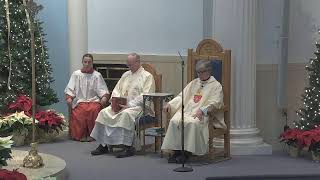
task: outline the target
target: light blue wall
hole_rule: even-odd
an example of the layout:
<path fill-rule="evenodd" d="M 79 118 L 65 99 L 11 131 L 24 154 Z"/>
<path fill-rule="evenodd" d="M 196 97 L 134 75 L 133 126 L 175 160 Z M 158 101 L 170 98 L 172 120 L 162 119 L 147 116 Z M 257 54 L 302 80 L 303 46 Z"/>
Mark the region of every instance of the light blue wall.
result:
<path fill-rule="evenodd" d="M 69 63 L 68 56 L 69 58 L 68 41 L 68 33 L 67 10 L 67 0 L 38 0 L 37 3 L 41 4 L 44 8 L 40 12 L 38 17 L 43 23 L 43 27 L 46 34 L 46 44 L 49 50 L 48 52 L 50 57 L 49 61 L 52 65 L 53 71 L 52 75 L 55 81 L 52 85 L 53 88 L 57 94 L 60 102 L 53 105 L 50 108 L 54 109 L 62 113 L 67 114 L 67 107 L 64 101 L 64 95 L 63 91 L 69 79 Z"/>
<path fill-rule="evenodd" d="M 177 55 L 177 51 L 187 51 L 188 48 L 195 48 L 196 44 L 203 38 L 203 2 L 198 0 L 157 0 L 153 1 L 147 0 L 107 0 L 87 0 L 88 16 L 88 51 L 92 53 L 121 53 L 136 52 L 144 54 Z"/>

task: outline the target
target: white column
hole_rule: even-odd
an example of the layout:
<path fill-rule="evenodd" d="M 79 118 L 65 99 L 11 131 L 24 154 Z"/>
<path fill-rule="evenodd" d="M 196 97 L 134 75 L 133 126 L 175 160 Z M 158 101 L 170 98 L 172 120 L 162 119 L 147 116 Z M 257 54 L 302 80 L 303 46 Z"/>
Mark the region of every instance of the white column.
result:
<path fill-rule="evenodd" d="M 82 63 L 81 59 L 83 54 L 87 53 L 88 49 L 88 33 L 87 12 L 87 0 L 68 0 L 68 12 L 69 42 L 69 51 L 70 73 L 82 67 Z"/>
<path fill-rule="evenodd" d="M 215 0 L 213 4 L 215 12 L 213 12 L 213 38 L 220 42 L 224 48 L 231 49 L 232 56 L 231 65 L 232 63 L 231 100 L 231 154 L 236 155 L 261 154 L 271 154 L 273 150 L 271 146 L 263 142 L 263 140 L 259 135 L 259 130 L 256 126 L 256 22 L 257 0 L 231 0 L 227 1 L 223 0 Z M 225 17 L 223 18 L 216 18 L 218 17 Z"/>

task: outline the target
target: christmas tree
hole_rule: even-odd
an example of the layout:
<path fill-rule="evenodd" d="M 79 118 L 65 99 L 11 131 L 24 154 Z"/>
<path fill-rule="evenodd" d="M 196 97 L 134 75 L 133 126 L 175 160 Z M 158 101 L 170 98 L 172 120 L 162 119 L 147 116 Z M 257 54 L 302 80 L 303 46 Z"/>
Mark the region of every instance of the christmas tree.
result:
<path fill-rule="evenodd" d="M 58 102 L 57 96 L 53 89 L 49 85 L 54 81 L 51 75 L 52 71 L 51 65 L 48 61 L 49 57 L 45 39 L 44 40 L 45 35 L 41 26 L 43 24 L 36 18 L 36 14 L 42 7 L 29 0 L 0 0 L 0 112 L 4 112 L 6 109 L 8 104 L 16 100 L 17 96 L 24 95 L 31 97 L 32 83 L 32 76 L 31 67 L 32 63 L 31 56 L 31 44 L 32 40 L 30 27 L 33 27 L 34 33 L 35 54 L 36 74 L 36 104 L 42 106 L 49 105 Z M 33 11 L 27 11 L 27 7 Z M 32 14 L 26 12 L 28 12 L 35 12 Z"/>
<path fill-rule="evenodd" d="M 306 67 L 307 72 L 308 70 L 308 76 L 309 84 L 310 85 L 305 88 L 305 92 L 302 96 L 304 105 L 304 108 L 300 108 L 297 112 L 297 113 L 300 118 L 300 120 L 295 122 L 294 123 L 295 128 L 298 128 L 302 130 L 308 130 L 316 128 L 320 126 L 320 46 L 319 42 L 316 42 L 316 51 L 314 52 L 315 56 L 314 58 L 310 58 L 310 62 Z"/>

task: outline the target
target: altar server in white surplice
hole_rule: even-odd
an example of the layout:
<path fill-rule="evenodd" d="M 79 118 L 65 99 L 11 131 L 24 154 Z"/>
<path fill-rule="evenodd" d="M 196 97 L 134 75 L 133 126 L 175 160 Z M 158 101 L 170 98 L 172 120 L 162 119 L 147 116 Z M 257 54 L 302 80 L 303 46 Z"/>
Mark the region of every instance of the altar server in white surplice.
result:
<path fill-rule="evenodd" d="M 101 74 L 93 69 L 93 56 L 90 54 L 84 54 L 82 60 L 83 68 L 74 72 L 73 72 L 67 85 L 65 89 L 66 100 L 69 107 L 72 107 L 71 114 L 71 122 L 70 126 L 71 134 L 72 139 L 80 141 L 93 141 L 90 137 L 91 132 L 95 124 L 95 120 L 99 112 L 106 104 L 110 96 L 107 86 Z"/>
<path fill-rule="evenodd" d="M 111 99 L 114 97 L 123 97 L 127 98 L 127 105 L 121 105 L 122 109 L 118 112 L 114 112 L 111 105 L 104 109 L 100 111 L 96 120 L 96 123 L 91 135 L 100 144 L 97 149 L 91 152 L 92 155 L 98 155 L 105 154 L 109 152 L 108 145 L 124 145 L 124 151 L 120 152 L 116 157 L 121 158 L 130 156 L 134 155 L 134 149 L 133 144 L 135 133 L 135 120 L 139 118 L 142 114 L 143 99 L 142 94 L 145 93 L 153 93 L 155 90 L 155 82 L 153 76 L 143 68 L 140 64 L 140 57 L 137 53 L 132 53 L 128 55 L 127 64 L 130 71 L 125 72 L 120 79 L 112 92 Z"/>
<path fill-rule="evenodd" d="M 196 71 L 199 77 L 190 82 L 184 89 L 184 126 L 185 130 L 184 137 L 184 146 L 186 158 L 190 157 L 191 154 L 198 155 L 204 155 L 208 150 L 208 140 L 209 136 L 208 125 L 208 108 L 214 107 L 218 109 L 223 107 L 223 93 L 221 84 L 211 75 L 211 65 L 210 61 L 203 60 L 199 60 L 196 65 Z M 163 109 L 172 115 L 161 149 L 164 150 L 173 150 L 174 154 L 168 159 L 168 163 L 180 163 L 185 160 L 181 154 L 181 102 L 181 93 L 168 103 Z M 213 124 L 218 128 L 226 128 L 224 121 L 223 111 L 215 114 L 216 120 Z"/>

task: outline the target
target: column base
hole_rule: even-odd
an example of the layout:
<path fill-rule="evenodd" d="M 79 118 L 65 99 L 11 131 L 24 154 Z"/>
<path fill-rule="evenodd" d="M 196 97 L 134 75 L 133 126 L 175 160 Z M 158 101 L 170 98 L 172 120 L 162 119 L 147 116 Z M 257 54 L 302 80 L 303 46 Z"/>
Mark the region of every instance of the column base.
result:
<path fill-rule="evenodd" d="M 231 154 L 234 155 L 271 155 L 272 153 L 272 146 L 264 142 L 263 143 L 263 138 L 259 136 L 260 130 L 257 128 L 245 128 L 243 129 L 231 129 L 230 134 L 231 132 Z"/>
<path fill-rule="evenodd" d="M 263 144 L 253 145 L 246 146 L 232 145 L 231 143 L 231 155 L 271 155 L 272 153 L 272 146 L 266 143 L 261 143 Z"/>
<path fill-rule="evenodd" d="M 271 155 L 272 153 L 272 146 L 262 141 L 264 140 L 259 136 L 259 129 L 255 128 L 249 128 L 245 129 L 233 129 L 230 131 L 231 139 L 231 155 Z M 217 148 L 221 148 L 223 144 L 223 139 L 214 139 L 213 142 L 215 147 Z"/>
<path fill-rule="evenodd" d="M 231 142 L 231 149 L 230 151 L 231 155 L 271 155 L 272 153 L 272 146 L 269 144 L 265 143 L 254 145 L 233 145 Z M 218 149 L 222 149 L 223 147 L 220 145 L 214 145 L 214 147 Z"/>

